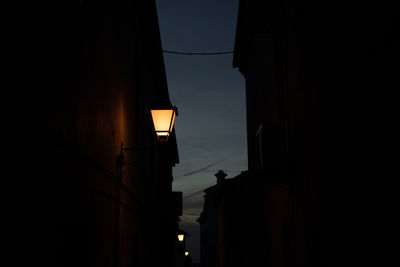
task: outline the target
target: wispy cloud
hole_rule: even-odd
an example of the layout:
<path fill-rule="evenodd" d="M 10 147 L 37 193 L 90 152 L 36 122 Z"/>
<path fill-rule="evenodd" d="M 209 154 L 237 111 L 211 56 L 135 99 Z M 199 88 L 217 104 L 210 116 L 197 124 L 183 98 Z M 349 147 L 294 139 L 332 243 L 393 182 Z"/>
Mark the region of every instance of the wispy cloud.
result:
<path fill-rule="evenodd" d="M 201 213 L 203 209 L 203 201 L 201 200 L 196 201 L 196 200 L 194 201 L 188 201 L 184 202 L 183 206 L 184 212 L 185 213 L 190 214 L 194 214 Z"/>
<path fill-rule="evenodd" d="M 188 177 L 186 176 L 190 176 L 197 173 L 205 171 L 210 168 L 216 165 L 221 163 L 227 159 L 225 158 L 223 159 L 218 161 L 214 163 L 207 165 L 204 167 L 194 171 L 192 171 L 182 175 L 183 176 Z"/>
<path fill-rule="evenodd" d="M 193 225 L 198 226 L 197 218 L 198 219 L 200 215 L 200 213 L 186 214 L 184 213 L 182 217 L 181 215 L 181 224 L 195 224 Z"/>
<path fill-rule="evenodd" d="M 199 190 L 185 196 L 183 196 L 184 201 L 185 200 L 191 198 L 200 194 L 204 194 L 204 189 L 200 189 L 202 190 Z"/>

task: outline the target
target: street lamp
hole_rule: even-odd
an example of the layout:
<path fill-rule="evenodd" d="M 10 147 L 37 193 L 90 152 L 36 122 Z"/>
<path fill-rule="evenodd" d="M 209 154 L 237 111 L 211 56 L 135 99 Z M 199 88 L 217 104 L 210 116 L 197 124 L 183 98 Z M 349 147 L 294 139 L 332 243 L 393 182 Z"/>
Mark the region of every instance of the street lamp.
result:
<path fill-rule="evenodd" d="M 185 251 L 185 256 L 189 256 L 189 252 L 187 251 Z"/>
<path fill-rule="evenodd" d="M 183 244 L 185 240 L 185 239 L 189 237 L 189 234 L 186 232 L 180 229 L 178 229 L 177 234 L 178 240 L 180 244 Z"/>
<path fill-rule="evenodd" d="M 151 109 L 151 113 L 153 121 L 155 132 L 156 132 L 158 141 L 162 141 L 163 142 L 168 141 L 168 138 L 172 131 L 174 124 L 175 118 L 177 115 L 177 109 L 178 108 L 174 107 L 173 108 L 163 109 Z"/>
<path fill-rule="evenodd" d="M 182 243 L 184 239 L 184 236 L 186 235 L 182 234 L 178 234 L 178 238 L 179 242 L 181 242 Z"/>
<path fill-rule="evenodd" d="M 167 142 L 170 135 L 172 131 L 174 124 L 175 118 L 178 114 L 177 113 L 177 107 L 175 106 L 171 108 L 160 109 L 162 108 L 154 109 L 150 109 L 154 126 L 155 132 L 156 132 L 158 141 L 163 142 Z M 117 169 L 122 167 L 124 159 L 123 154 L 124 151 L 129 151 L 136 150 L 134 151 L 147 150 L 155 150 L 155 147 L 125 147 L 122 141 L 121 146 L 120 153 L 117 157 L 117 164 L 116 162 Z"/>
<path fill-rule="evenodd" d="M 161 142 L 167 142 L 170 135 L 172 131 L 174 124 L 175 118 L 178 114 L 176 105 L 172 108 L 158 109 L 150 109 L 151 114 L 155 131 L 157 136 L 157 140 Z M 136 150 L 151 150 L 155 148 L 141 147 L 125 147 L 121 141 L 121 156 L 123 151 Z"/>

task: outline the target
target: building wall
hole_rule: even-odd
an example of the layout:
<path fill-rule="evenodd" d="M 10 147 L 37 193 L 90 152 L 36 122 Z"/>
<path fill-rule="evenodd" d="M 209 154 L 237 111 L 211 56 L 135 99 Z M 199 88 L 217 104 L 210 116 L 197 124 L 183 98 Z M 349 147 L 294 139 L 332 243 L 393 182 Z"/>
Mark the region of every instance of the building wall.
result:
<path fill-rule="evenodd" d="M 291 255 L 293 241 L 291 225 L 291 199 L 290 195 L 291 189 L 290 185 L 286 183 L 278 183 L 262 180 L 255 181 L 249 172 L 243 172 L 239 175 L 230 179 L 226 179 L 220 183 L 214 205 L 217 210 L 216 216 L 208 216 L 207 220 L 217 224 L 217 246 L 209 246 L 205 249 L 217 252 L 216 266 L 232 267 L 239 266 L 291 266 L 294 259 Z"/>
<path fill-rule="evenodd" d="M 309 39 L 306 24 L 307 4 L 298 4 L 291 1 L 272 1 L 257 3 L 244 0 L 240 2 L 233 67 L 238 67 L 246 80 L 247 122 L 249 162 L 249 171 L 244 183 L 248 187 L 244 199 L 249 207 L 245 217 L 257 217 L 256 221 L 245 223 L 249 227 L 254 226 L 257 233 L 244 254 L 246 266 L 251 266 L 258 261 L 263 266 L 305 266 L 311 263 L 306 260 L 309 255 L 308 237 L 312 235 L 314 224 L 318 224 L 318 214 L 310 217 L 309 210 L 316 210 L 312 206 L 322 201 L 319 194 L 321 178 L 318 169 L 319 125 L 314 116 L 318 113 L 316 109 L 316 93 L 309 80 L 309 62 L 307 46 Z"/>
<path fill-rule="evenodd" d="M 368 134 L 365 127 L 375 115 L 367 115 L 376 112 L 379 105 L 390 106 L 385 88 L 391 88 L 399 82 L 393 73 L 396 68 L 394 61 L 395 49 L 398 43 L 394 34 L 395 16 L 388 5 L 329 4 L 318 1 L 299 2 L 290 0 L 257 2 L 240 0 L 233 65 L 239 69 L 246 79 L 246 91 L 249 175 L 247 183 L 251 186 L 247 195 L 255 198 L 259 195 L 275 195 L 278 199 L 285 198 L 289 208 L 288 218 L 290 237 L 289 246 L 276 253 L 272 266 L 338 266 L 349 263 L 348 258 L 355 264 L 364 259 L 361 240 L 362 232 L 360 226 L 368 223 L 366 217 L 355 216 L 354 210 L 369 210 L 368 196 L 354 196 L 364 191 L 359 182 L 345 177 L 363 177 L 361 173 L 371 171 L 378 161 L 373 155 L 370 143 L 363 141 L 375 139 L 382 127 L 378 126 Z M 282 137 L 265 135 L 264 143 L 284 143 L 284 158 L 279 149 L 263 149 L 258 141 L 257 130 L 260 124 L 278 125 L 284 129 Z M 256 227 L 259 231 L 282 230 L 270 223 L 279 216 L 269 209 L 278 203 L 268 198 L 257 202 L 266 219 L 266 224 Z M 262 160 L 259 150 L 270 155 L 270 158 L 282 158 L 281 174 L 260 167 Z M 260 249 L 267 254 L 274 250 L 283 240 L 266 238 L 266 243 Z M 277 184 L 286 182 L 289 186 L 287 192 L 269 186 L 252 187 L 259 182 L 264 183 L 268 181 Z M 383 118 L 392 112 L 384 112 Z M 362 247 L 359 254 L 355 248 Z"/>
<path fill-rule="evenodd" d="M 171 266 L 177 225 L 177 219 L 172 202 L 172 167 L 179 161 L 174 133 L 168 144 L 157 144 L 148 107 L 171 106 L 168 94 L 155 5 L 154 1 L 59 1 L 49 4 L 44 10 L 40 5 L 32 10 L 39 20 L 32 20 L 33 25 L 28 25 L 31 44 L 27 44 L 27 50 L 31 52 L 25 78 L 30 78 L 30 87 L 21 90 L 9 100 L 18 103 L 14 118 L 14 138 L 30 146 L 26 151 L 14 151 L 12 155 L 25 167 L 17 175 L 18 185 L 17 190 L 21 204 L 17 209 L 21 225 L 18 230 L 24 240 L 29 240 L 20 251 L 32 251 L 32 261 L 55 266 Z M 121 142 L 128 147 L 144 147 L 157 148 L 125 152 L 120 156 Z"/>
<path fill-rule="evenodd" d="M 200 223 L 200 263 L 202 267 L 208 267 L 219 266 L 218 263 L 219 258 L 218 256 L 219 234 L 218 230 L 219 224 L 218 218 L 219 206 L 218 197 L 219 185 L 215 185 L 206 189 L 204 197 L 204 206 L 203 211 L 197 221 Z"/>

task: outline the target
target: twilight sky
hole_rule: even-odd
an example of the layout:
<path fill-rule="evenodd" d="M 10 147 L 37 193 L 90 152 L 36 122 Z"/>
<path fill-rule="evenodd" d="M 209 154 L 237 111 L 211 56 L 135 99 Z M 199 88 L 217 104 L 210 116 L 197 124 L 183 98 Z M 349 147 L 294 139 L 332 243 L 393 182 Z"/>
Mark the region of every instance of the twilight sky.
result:
<path fill-rule="evenodd" d="M 216 183 L 215 173 L 219 170 L 224 170 L 230 179 L 247 169 L 247 160 L 245 106 L 245 84 L 242 76 L 237 69 L 232 68 L 232 54 L 206 56 L 188 55 L 177 55 L 164 53 L 164 57 L 171 102 L 178 107 L 178 116 L 175 123 L 175 128 L 179 150 L 180 162 L 174 169 L 173 191 L 183 191 L 183 202 L 184 214 L 181 218 L 180 228 L 190 233 L 187 245 L 192 254 L 193 262 L 199 262 L 199 226 L 196 221 L 203 207 L 203 190 Z M 187 52 L 209 52 L 232 51 L 234 46 L 238 4 L 238 0 L 156 0 L 163 49 Z"/>

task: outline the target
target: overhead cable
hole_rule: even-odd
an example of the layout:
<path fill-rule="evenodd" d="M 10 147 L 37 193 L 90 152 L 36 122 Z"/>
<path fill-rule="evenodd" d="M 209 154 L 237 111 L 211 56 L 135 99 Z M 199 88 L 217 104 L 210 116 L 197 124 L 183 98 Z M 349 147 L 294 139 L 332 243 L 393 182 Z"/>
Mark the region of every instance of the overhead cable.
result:
<path fill-rule="evenodd" d="M 186 55 L 215 55 L 230 54 L 234 52 L 235 51 L 231 51 L 215 52 L 188 52 L 176 51 L 166 50 L 162 50 L 162 52 L 171 54 Z"/>

